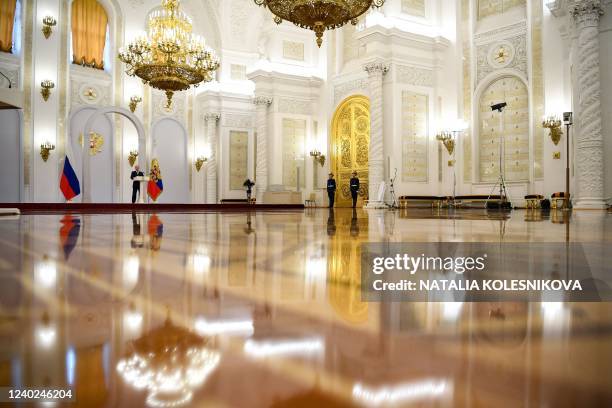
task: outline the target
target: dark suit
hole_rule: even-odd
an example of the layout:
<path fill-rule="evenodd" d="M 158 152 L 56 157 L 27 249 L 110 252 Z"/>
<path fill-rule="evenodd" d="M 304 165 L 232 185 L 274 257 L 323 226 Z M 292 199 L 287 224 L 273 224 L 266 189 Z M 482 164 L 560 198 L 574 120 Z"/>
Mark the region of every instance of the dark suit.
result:
<path fill-rule="evenodd" d="M 333 179 L 328 179 L 327 184 L 327 189 L 329 201 L 329 207 L 333 209 L 335 199 L 336 185 L 336 181 Z"/>
<path fill-rule="evenodd" d="M 143 177 L 144 175 L 145 174 L 141 171 L 136 172 L 135 170 L 131 172 L 131 176 L 129 177 L 133 180 L 132 195 L 132 203 L 136 202 L 137 193 L 141 192 L 140 191 L 140 182 L 133 179 L 136 177 Z"/>
<path fill-rule="evenodd" d="M 355 208 L 357 203 L 359 189 L 360 187 L 360 182 L 358 178 L 353 176 L 350 180 L 350 190 L 353 202 L 353 208 Z"/>

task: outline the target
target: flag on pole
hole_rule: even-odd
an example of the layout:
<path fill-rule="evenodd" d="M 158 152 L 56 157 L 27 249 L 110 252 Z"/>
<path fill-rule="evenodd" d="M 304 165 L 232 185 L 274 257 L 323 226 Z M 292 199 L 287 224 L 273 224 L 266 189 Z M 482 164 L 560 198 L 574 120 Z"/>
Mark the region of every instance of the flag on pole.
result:
<path fill-rule="evenodd" d="M 151 165 L 150 178 L 148 182 L 147 188 L 147 192 L 151 199 L 155 202 L 159 196 L 163 191 L 163 185 L 161 173 L 159 166 L 159 163 L 157 159 L 153 159 Z"/>
<path fill-rule="evenodd" d="M 60 182 L 60 188 L 64 196 L 68 201 L 80 194 L 80 185 L 79 181 L 67 155 L 66 154 L 64 165 Z"/>

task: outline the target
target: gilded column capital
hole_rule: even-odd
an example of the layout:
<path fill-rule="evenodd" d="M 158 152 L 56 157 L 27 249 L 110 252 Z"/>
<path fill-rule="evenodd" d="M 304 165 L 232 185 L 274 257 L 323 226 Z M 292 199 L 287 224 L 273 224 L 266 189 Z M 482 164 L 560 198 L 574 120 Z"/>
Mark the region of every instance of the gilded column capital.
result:
<path fill-rule="evenodd" d="M 570 8 L 570 14 L 578 27 L 593 26 L 598 26 L 600 18 L 604 13 L 601 0 L 578 0 Z"/>
<path fill-rule="evenodd" d="M 253 103 L 257 106 L 263 106 L 268 107 L 272 104 L 273 100 L 273 98 L 266 96 L 257 96 L 253 99 Z"/>
<path fill-rule="evenodd" d="M 220 113 L 210 112 L 204 115 L 204 118 L 206 122 L 212 121 L 217 122 L 220 120 Z"/>
<path fill-rule="evenodd" d="M 377 62 L 372 62 L 367 64 L 363 66 L 364 70 L 368 73 L 368 75 L 380 74 L 384 75 L 385 74 L 389 71 L 389 65 L 384 63 L 380 61 L 375 61 Z"/>

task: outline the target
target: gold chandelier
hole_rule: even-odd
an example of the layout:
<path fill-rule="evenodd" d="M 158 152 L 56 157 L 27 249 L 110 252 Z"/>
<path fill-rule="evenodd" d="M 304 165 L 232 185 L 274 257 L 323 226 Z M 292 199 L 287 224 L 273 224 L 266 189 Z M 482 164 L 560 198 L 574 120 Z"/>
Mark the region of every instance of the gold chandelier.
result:
<path fill-rule="evenodd" d="M 162 0 L 162 9 L 152 12 L 149 18 L 147 36 L 138 38 L 134 41 L 128 44 L 127 49 L 120 50 L 118 58 L 127 65 L 126 74 L 141 78 L 143 82 L 154 88 L 165 91 L 168 102 L 167 107 L 170 108 L 174 92 L 187 90 L 192 86 L 196 87 L 203 82 L 210 82 L 213 78 L 213 74 L 219 66 L 219 61 L 213 50 L 206 46 L 203 38 L 192 34 L 192 23 L 190 18 L 179 9 L 180 0 Z"/>
<path fill-rule="evenodd" d="M 358 17 L 365 13 L 371 7 L 380 8 L 385 2 L 385 0 L 253 0 L 257 5 L 267 7 L 275 16 L 274 20 L 278 25 L 284 20 L 289 21 L 302 28 L 313 30 L 316 34 L 318 47 L 321 47 L 323 40 L 323 35 L 324 31 L 341 27 L 349 22 L 356 26 Z"/>

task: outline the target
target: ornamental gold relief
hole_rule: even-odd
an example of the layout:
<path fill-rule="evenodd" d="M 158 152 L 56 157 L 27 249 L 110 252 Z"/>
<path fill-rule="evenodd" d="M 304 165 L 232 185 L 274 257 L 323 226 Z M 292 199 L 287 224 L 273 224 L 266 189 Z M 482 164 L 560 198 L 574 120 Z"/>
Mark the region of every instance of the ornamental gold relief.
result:
<path fill-rule="evenodd" d="M 349 183 L 352 171 L 357 171 L 360 182 L 360 197 L 367 199 L 368 183 L 370 130 L 369 101 L 365 96 L 353 96 L 344 101 L 337 109 L 332 122 L 332 128 L 331 171 L 336 174 L 338 189 L 338 206 L 349 206 L 351 202 Z"/>

